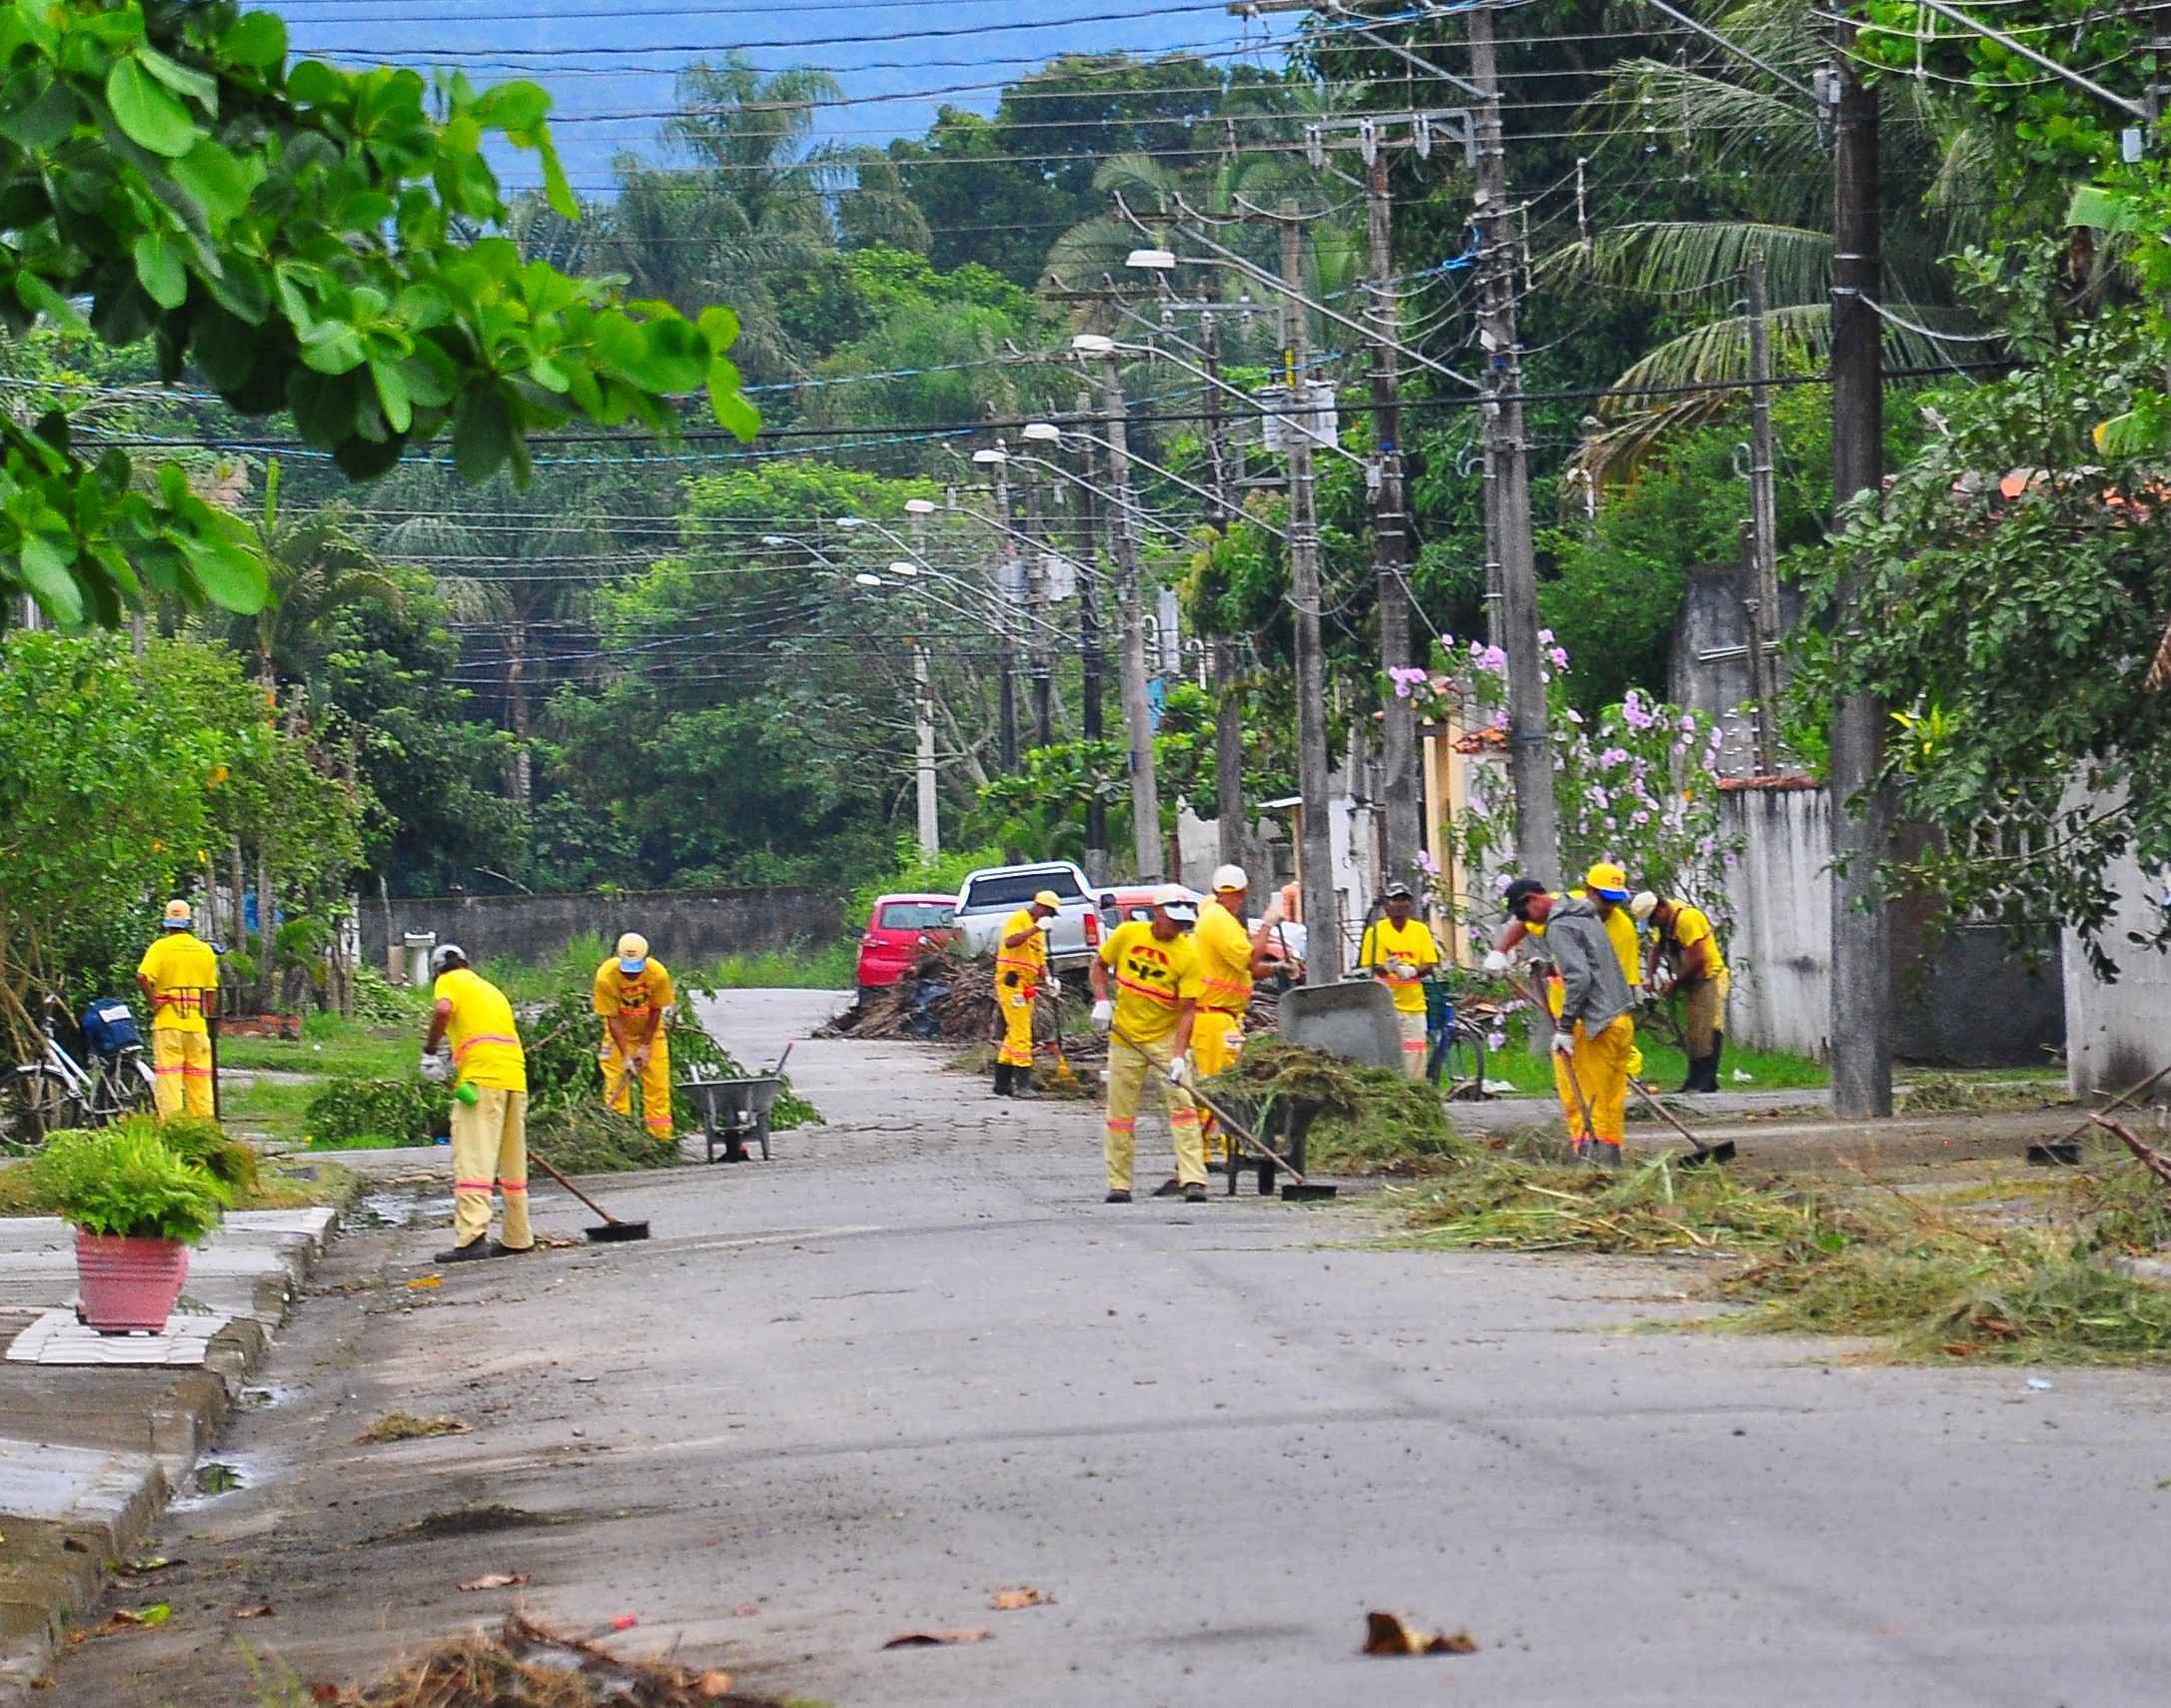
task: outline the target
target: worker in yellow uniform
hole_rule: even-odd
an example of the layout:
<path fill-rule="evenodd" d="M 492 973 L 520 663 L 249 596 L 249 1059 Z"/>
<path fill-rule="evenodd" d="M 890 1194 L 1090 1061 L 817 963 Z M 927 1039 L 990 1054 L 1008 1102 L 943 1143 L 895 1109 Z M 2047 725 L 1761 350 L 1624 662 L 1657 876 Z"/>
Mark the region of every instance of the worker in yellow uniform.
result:
<path fill-rule="evenodd" d="M 1383 893 L 1385 917 L 1367 928 L 1361 941 L 1359 964 L 1392 991 L 1400 1029 L 1405 1072 L 1412 1078 L 1423 1079 L 1427 1060 L 1427 1012 L 1423 978 L 1441 963 L 1439 948 L 1428 926 L 1414 917 L 1415 899 L 1407 883 L 1391 883 Z"/>
<path fill-rule="evenodd" d="M 1526 924 L 1547 926 L 1546 943 L 1560 979 L 1561 999 L 1551 1040 L 1572 1146 L 1578 1155 L 1602 1166 L 1618 1166 L 1623 1159 L 1629 1051 L 1632 1047 L 1631 996 L 1613 943 L 1592 900 L 1554 895 L 1535 879 L 1523 878 L 1511 884 L 1506 897 L 1511 914 Z"/>
<path fill-rule="evenodd" d="M 1717 1074 L 1723 1051 L 1726 1003 L 1730 992 L 1730 975 L 1707 913 L 1684 901 L 1641 892 L 1630 905 L 1635 918 L 1652 926 L 1651 956 L 1654 975 L 1662 961 L 1670 988 L 1681 992 L 1684 1040 L 1688 1057 L 1688 1077 L 1681 1090 L 1688 1093 L 1716 1093 L 1719 1089 Z"/>
<path fill-rule="evenodd" d="M 1627 904 L 1629 900 L 1625 870 L 1615 862 L 1598 862 L 1587 871 L 1584 886 L 1566 892 L 1569 899 L 1590 900 L 1596 908 L 1630 989 L 1631 1000 L 1640 1002 L 1645 983 L 1637 927 L 1638 919 Z M 1484 963 L 1486 971 L 1499 974 L 1509 968 L 1509 953 L 1526 938 L 1544 939 L 1545 924 L 1527 925 L 1511 917 Z M 1628 1054 L 1629 1077 L 1639 1079 L 1645 1062 L 1639 1048 L 1633 1043 L 1631 1019 L 1631 1041 Z M 1561 1012 L 1558 980 L 1549 980 L 1545 994 L 1550 1014 L 1557 1018 Z M 1565 1098 L 1568 1094 L 1565 1076 L 1556 1062 L 1557 1091 Z"/>
<path fill-rule="evenodd" d="M 1226 863 L 1212 874 L 1213 897 L 1200 911 L 1194 936 L 1200 961 L 1200 999 L 1189 1055 L 1199 1078 L 1210 1079 L 1235 1065 L 1244 1044 L 1243 1027 L 1256 979 L 1281 963 L 1269 943 L 1282 914 L 1280 896 L 1272 901 L 1256 930 L 1246 930 L 1248 878 L 1242 867 Z M 1226 1162 L 1227 1142 L 1210 1110 L 1200 1110 L 1203 1150 L 1210 1169 Z"/>
<path fill-rule="evenodd" d="M 451 1118 L 455 1197 L 456 1246 L 436 1256 L 440 1264 L 525 1254 L 535 1248 L 530 1223 L 525 1125 L 528 1090 L 524 1052 L 512 1007 L 503 992 L 471 969 L 460 945 L 439 946 L 433 957 L 435 1005 L 423 1049 L 422 1072 L 427 1079 L 457 1083 Z M 504 1202 L 502 1241 L 489 1242 L 494 1183 Z"/>
<path fill-rule="evenodd" d="M 994 1072 L 993 1091 L 995 1096 L 1030 1097 L 1033 1056 L 1033 1022 L 1037 997 L 1043 985 L 1053 987 L 1056 983 L 1048 968 L 1048 935 L 1051 922 L 1060 909 L 1060 899 L 1052 890 L 1042 890 L 1024 907 L 1009 916 L 997 941 L 995 964 L 995 997 L 1003 1034 Z"/>
<path fill-rule="evenodd" d="M 1189 1057 L 1201 989 L 1198 951 L 1192 935 L 1199 910 L 1180 887 L 1168 886 L 1159 891 L 1150 918 L 1123 924 L 1105 940 L 1090 967 L 1094 1027 L 1111 1035 L 1107 1080 L 1104 1151 L 1108 1181 L 1107 1204 L 1131 1203 L 1137 1110 L 1148 1073 L 1160 1081 L 1177 1161 L 1177 1188 L 1187 1203 L 1205 1203 L 1206 1177 L 1198 1112 L 1190 1091 L 1194 1073 Z"/>
<path fill-rule="evenodd" d="M 193 933 L 193 915 L 189 902 L 177 899 L 165 904 L 162 936 L 147 948 L 137 971 L 138 985 L 151 1009 L 156 1108 L 162 1119 L 178 1114 L 213 1118 L 215 1108 L 211 1046 L 206 1017 L 219 983 L 216 951 Z"/>
<path fill-rule="evenodd" d="M 661 1145 L 673 1142 L 672 1092 L 667 1039 L 664 1029 L 665 1014 L 675 997 L 668 969 L 650 954 L 645 937 L 629 931 L 618 938 L 615 954 L 599 965 L 592 985 L 592 1008 L 605 1024 L 600 1050 L 604 1102 L 621 1116 L 631 1114 L 631 1085 L 637 1077 L 641 1091 L 642 1119 L 648 1136 Z"/>

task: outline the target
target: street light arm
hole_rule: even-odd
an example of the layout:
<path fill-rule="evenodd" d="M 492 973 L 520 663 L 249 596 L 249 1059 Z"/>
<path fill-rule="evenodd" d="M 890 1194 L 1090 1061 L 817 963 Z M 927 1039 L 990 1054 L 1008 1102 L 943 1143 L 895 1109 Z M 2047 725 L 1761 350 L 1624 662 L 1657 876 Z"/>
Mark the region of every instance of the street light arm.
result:
<path fill-rule="evenodd" d="M 1219 505 L 1222 501 L 1220 495 L 1149 459 L 1127 446 L 1126 453 L 1129 459 L 1170 480 L 1189 491 Z M 1288 536 L 1285 531 L 1255 517 L 1246 515 L 1243 519 L 1286 543 Z M 1113 448 L 1108 441 L 1082 429 L 1076 429 L 1080 436 L 1106 448 Z"/>
<path fill-rule="evenodd" d="M 1073 484 L 1133 516 L 1145 527 L 1179 540 L 1187 538 L 1182 530 L 1162 522 L 1144 509 L 1134 500 L 1121 497 L 1109 489 L 1090 481 L 1055 463 L 1028 453 L 1013 450 L 1008 453 L 1011 459 L 1047 469 Z"/>
<path fill-rule="evenodd" d="M 1118 342 L 1114 348 L 1124 352 L 1166 362 L 1205 381 L 1210 385 L 1242 402 L 1257 415 L 1286 414 L 1293 419 L 1298 412 L 1270 411 L 1261 406 L 1259 400 L 1202 369 L 1197 368 L 1153 347 Z M 1324 449 L 1357 466 L 1366 466 L 1366 459 L 1336 443 L 1323 439 L 1314 439 L 1316 448 Z M 1151 467 L 1156 466 L 1132 450 L 1130 457 Z"/>

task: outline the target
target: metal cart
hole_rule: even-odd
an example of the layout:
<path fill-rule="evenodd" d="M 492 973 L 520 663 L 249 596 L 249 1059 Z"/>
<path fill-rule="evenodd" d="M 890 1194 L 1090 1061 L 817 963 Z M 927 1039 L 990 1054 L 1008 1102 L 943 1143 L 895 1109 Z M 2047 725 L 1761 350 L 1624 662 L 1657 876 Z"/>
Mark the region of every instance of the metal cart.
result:
<path fill-rule="evenodd" d="M 762 1161 L 770 1160 L 770 1114 L 785 1082 L 779 1075 L 725 1079 L 688 1079 L 679 1087 L 701 1105 L 707 1163 L 749 1161 L 746 1145 L 749 1140 L 758 1144 Z"/>

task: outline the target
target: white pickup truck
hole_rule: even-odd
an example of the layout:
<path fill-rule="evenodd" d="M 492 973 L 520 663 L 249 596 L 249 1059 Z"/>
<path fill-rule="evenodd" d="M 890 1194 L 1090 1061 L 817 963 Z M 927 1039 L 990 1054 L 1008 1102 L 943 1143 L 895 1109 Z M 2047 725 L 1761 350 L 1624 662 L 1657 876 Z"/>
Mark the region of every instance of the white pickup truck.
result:
<path fill-rule="evenodd" d="M 957 896 L 954 925 L 967 955 L 993 955 L 1003 924 L 1041 890 L 1053 891 L 1062 905 L 1050 925 L 1050 961 L 1059 971 L 1084 965 L 1098 949 L 1102 931 L 1095 892 L 1080 867 L 1066 861 L 979 869 L 968 875 Z"/>

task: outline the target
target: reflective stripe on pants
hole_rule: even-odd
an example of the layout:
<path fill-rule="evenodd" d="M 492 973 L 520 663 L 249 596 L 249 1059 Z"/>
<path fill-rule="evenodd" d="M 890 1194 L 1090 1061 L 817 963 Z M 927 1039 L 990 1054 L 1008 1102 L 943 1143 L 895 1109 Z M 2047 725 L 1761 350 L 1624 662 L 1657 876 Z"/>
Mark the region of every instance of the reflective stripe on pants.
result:
<path fill-rule="evenodd" d="M 1197 1011 L 1191 1042 L 1191 1055 L 1198 1080 L 1208 1080 L 1234 1066 L 1242 1053 L 1244 1038 L 1240 1016 L 1224 1011 L 1204 1008 Z M 1227 1141 L 1210 1109 L 1200 1106 L 1199 1115 L 1204 1157 L 1210 1162 L 1219 1162 L 1227 1152 Z"/>
<path fill-rule="evenodd" d="M 1207 1178 L 1197 1109 L 1188 1091 L 1167 1079 L 1165 1071 L 1174 1057 L 1169 1038 L 1138 1046 L 1110 1036 L 1104 1150 L 1110 1190 L 1130 1191 L 1135 1157 L 1136 1115 L 1148 1074 L 1159 1086 L 1168 1115 L 1180 1182 L 1204 1184 Z"/>
<path fill-rule="evenodd" d="M 998 988 L 997 997 L 1004 1035 L 997 1059 L 1002 1065 L 1029 1070 L 1033 1063 L 1033 1024 L 1037 989 L 1030 984 L 1016 988 Z"/>
<path fill-rule="evenodd" d="M 1397 1010 L 1397 1020 L 1401 1036 L 1403 1068 L 1407 1076 L 1416 1079 L 1424 1079 L 1428 1053 L 1428 1017 L 1423 1010 L 1414 1013 Z"/>
<path fill-rule="evenodd" d="M 162 1119 L 180 1114 L 210 1118 L 213 1114 L 212 1066 L 210 1039 L 205 1032 L 160 1028 L 153 1031 L 154 1091 L 157 1110 Z"/>
<path fill-rule="evenodd" d="M 477 1100 L 472 1106 L 455 1099 L 452 1107 L 451 1132 L 455 1181 L 455 1243 L 464 1247 L 488 1237 L 494 1184 L 504 1195 L 503 1243 L 510 1248 L 525 1249 L 534 1243 L 530 1225 L 525 1121 L 528 1093 L 477 1086 Z"/>

